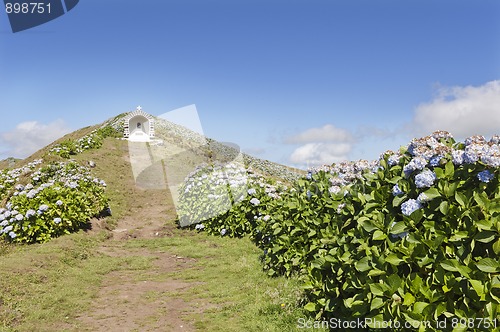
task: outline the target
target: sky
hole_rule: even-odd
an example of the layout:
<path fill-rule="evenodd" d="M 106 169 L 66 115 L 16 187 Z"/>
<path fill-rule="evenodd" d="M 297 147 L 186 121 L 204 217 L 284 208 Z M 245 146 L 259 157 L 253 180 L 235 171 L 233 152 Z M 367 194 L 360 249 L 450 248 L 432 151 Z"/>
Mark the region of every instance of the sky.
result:
<path fill-rule="evenodd" d="M 6 13 L 0 11 L 0 160 L 9 156 L 25 157 L 67 133 L 86 126 L 100 123 L 118 114 L 134 110 L 139 104 L 148 114 L 157 115 L 195 104 L 205 136 L 224 142 L 232 142 L 254 156 L 301 168 L 345 160 L 374 159 L 387 149 L 395 150 L 415 137 L 425 136 L 436 130 L 448 130 L 458 139 L 477 134 L 488 137 L 500 132 L 500 2 L 493 0 L 410 0 L 404 1 L 374 0 L 141 0 L 82 0 L 76 7 L 59 18 L 29 30 L 12 33 Z"/>

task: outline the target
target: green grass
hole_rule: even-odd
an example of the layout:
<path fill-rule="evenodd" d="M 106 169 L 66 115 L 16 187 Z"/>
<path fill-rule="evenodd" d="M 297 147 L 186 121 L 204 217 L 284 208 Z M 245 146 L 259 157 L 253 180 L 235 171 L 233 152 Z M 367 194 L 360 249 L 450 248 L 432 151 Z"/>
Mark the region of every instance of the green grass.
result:
<path fill-rule="evenodd" d="M 102 234 L 91 237 L 81 233 L 55 239 L 47 244 L 14 247 L 1 257 L 0 264 L 0 289 L 2 289 L 0 301 L 0 331 L 54 331 L 54 327 L 64 323 L 72 327 L 69 323 L 79 311 L 89 307 L 91 299 L 98 287 L 103 275 L 120 267 L 120 261 L 97 254 L 95 248 L 104 238 Z"/>
<path fill-rule="evenodd" d="M 76 318 L 92 310 L 91 303 L 109 272 L 123 270 L 136 280 L 158 280 L 177 279 L 184 282 L 194 283 L 193 287 L 184 290 L 167 292 L 151 291 L 143 295 L 145 300 L 153 301 L 162 297 L 180 298 L 191 303 L 200 303 L 201 309 L 194 304 L 192 312 L 187 311 L 186 316 L 195 320 L 196 329 L 203 331 L 297 331 L 297 320 L 301 317 L 306 317 L 299 304 L 301 296 L 300 285 L 298 279 L 268 278 L 261 268 L 258 249 L 247 239 L 234 239 L 213 237 L 191 231 L 176 230 L 174 236 L 162 238 L 133 240 L 120 242 L 107 240 L 104 232 L 97 234 L 78 233 L 62 237 L 41 245 L 19 246 L 11 247 L 0 259 L 0 331 L 78 331 L 86 329 Z M 184 268 L 161 274 L 152 274 L 154 257 L 134 254 L 145 250 L 154 254 L 162 253 L 194 259 L 194 263 Z M 98 249 L 104 245 L 117 250 L 125 250 L 131 254 L 123 257 L 101 254 Z"/>
<path fill-rule="evenodd" d="M 181 269 L 163 276 L 198 283 L 187 291 L 172 292 L 168 295 L 194 302 L 198 299 L 205 300 L 215 306 L 200 314 L 196 313 L 196 308 L 189 315 L 196 320 L 195 326 L 201 331 L 301 331 L 297 326 L 298 319 L 307 317 L 305 312 L 301 308 L 302 293 L 299 280 L 295 278 L 270 278 L 263 272 L 259 259 L 260 252 L 250 240 L 214 237 L 203 234 L 197 234 L 193 231 L 181 231 L 174 238 L 161 238 L 150 240 L 133 240 L 126 243 L 126 248 L 146 248 L 150 250 L 170 252 L 181 257 L 192 258 L 197 261 L 191 268 Z"/>

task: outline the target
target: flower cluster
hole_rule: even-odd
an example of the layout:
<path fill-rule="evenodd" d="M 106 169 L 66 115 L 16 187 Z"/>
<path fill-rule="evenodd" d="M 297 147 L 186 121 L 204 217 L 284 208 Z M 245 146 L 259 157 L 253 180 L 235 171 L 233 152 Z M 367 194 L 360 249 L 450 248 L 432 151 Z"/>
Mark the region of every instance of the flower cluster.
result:
<path fill-rule="evenodd" d="M 269 198 L 274 199 L 279 199 L 282 193 L 289 188 L 279 181 L 274 184 L 269 183 L 263 176 L 244 166 L 245 165 L 234 163 L 223 164 L 217 163 L 212 165 L 204 164 L 199 165 L 195 170 L 188 175 L 183 183 L 179 188 L 179 200 L 176 207 L 181 225 L 187 225 L 200 222 L 223 214 L 230 210 L 232 206 L 246 200 L 253 206 L 260 206 L 261 200 L 257 197 L 261 191 Z"/>
<path fill-rule="evenodd" d="M 38 165 L 42 163 L 42 159 L 38 159 L 33 161 L 22 167 L 10 170 L 4 170 L 0 172 L 0 199 L 4 199 L 9 189 L 13 188 L 15 184 L 19 182 L 21 176 L 28 174 L 34 170 Z"/>
<path fill-rule="evenodd" d="M 450 153 L 451 150 L 449 146 L 449 142 L 453 142 L 453 136 L 449 133 L 445 131 L 437 131 L 432 134 L 428 136 L 412 140 L 407 148 L 408 153 L 414 157 L 420 157 L 426 160 L 426 161 L 430 161 L 433 157 L 438 156 L 443 156 Z"/>
<path fill-rule="evenodd" d="M 421 202 L 417 200 L 413 199 L 409 199 L 409 200 L 403 203 L 402 202 L 401 209 L 402 213 L 407 216 L 409 216 L 415 211 L 421 208 L 422 206 Z"/>
<path fill-rule="evenodd" d="M 392 192 L 393 196 L 397 196 L 405 194 L 403 193 L 405 192 L 401 190 L 398 184 L 395 184 L 392 189 Z"/>
<path fill-rule="evenodd" d="M 54 146 L 49 150 L 49 154 L 58 155 L 64 158 L 68 158 L 72 155 L 79 154 L 86 150 L 99 148 L 102 146 L 103 140 L 106 137 L 113 136 L 122 131 L 122 130 L 117 124 L 117 122 L 108 122 L 101 127 L 92 131 L 92 132 L 76 140 L 66 140 Z"/>
<path fill-rule="evenodd" d="M 409 163 L 404 166 L 403 170 L 406 177 L 409 177 L 414 171 L 419 170 L 423 170 L 427 164 L 427 159 L 426 161 L 423 157 L 417 156 L 412 159 Z"/>
<path fill-rule="evenodd" d="M 488 141 L 482 136 L 473 136 L 465 139 L 465 148 L 458 147 L 452 151 L 452 160 L 455 165 L 469 164 L 473 164 L 479 161 L 491 167 L 500 167 L 500 146 L 498 136 L 494 136 Z"/>
<path fill-rule="evenodd" d="M 444 166 L 449 160 L 457 167 L 466 164 L 470 165 L 480 162 L 489 167 L 496 168 L 500 167 L 500 136 L 494 136 L 488 141 L 482 136 L 473 136 L 468 138 L 462 143 L 455 143 L 452 135 L 445 131 L 437 131 L 428 136 L 412 140 L 407 147 L 398 152 L 387 151 L 381 155 L 379 160 L 370 162 L 361 160 L 356 162 L 344 162 L 331 165 L 325 165 L 309 169 L 305 179 L 309 181 L 315 181 L 315 173 L 322 172 L 331 174 L 329 192 L 333 194 L 341 192 L 344 188 L 358 179 L 362 178 L 364 173 L 374 173 L 378 170 L 384 168 L 382 161 L 390 168 L 396 166 L 402 167 L 404 177 L 415 184 L 416 189 L 424 189 L 433 187 L 438 177 L 433 170 Z M 424 204 L 430 200 L 424 193 L 417 193 L 417 199 L 410 199 L 402 203 L 401 210 L 404 215 L 409 215 L 414 211 L 421 208 Z M 483 170 L 476 175 L 480 182 L 488 183 L 495 178 L 495 174 L 490 170 Z M 392 196 L 400 196 L 406 193 L 396 183 L 392 188 Z M 309 190 L 306 194 L 308 199 L 313 196 Z"/>
<path fill-rule="evenodd" d="M 314 174 L 321 172 L 329 173 L 332 177 L 330 179 L 331 188 L 330 192 L 340 192 L 336 187 L 343 187 L 353 182 L 357 179 L 361 179 L 364 172 L 375 172 L 380 166 L 378 161 L 359 160 L 352 162 L 346 161 L 329 165 L 325 165 L 317 167 L 312 167 L 308 169 L 308 174 L 306 178 L 309 180 L 313 179 Z"/>
<path fill-rule="evenodd" d="M 415 183 L 417 188 L 427 188 L 431 187 L 436 179 L 436 174 L 433 172 L 429 170 L 425 170 L 415 176 Z"/>
<path fill-rule="evenodd" d="M 494 178 L 494 174 L 487 170 L 485 170 L 480 172 L 477 175 L 478 179 L 482 182 L 488 183 L 489 182 Z"/>
<path fill-rule="evenodd" d="M 62 163 L 55 163 L 35 169 L 37 165 L 41 164 L 43 160 L 38 160 L 21 168 L 10 171 L 5 174 L 14 175 L 15 182 L 3 196 L 6 202 L 5 206 L 0 209 L 0 234 L 19 242 L 42 242 L 65 233 L 79 229 L 89 218 L 99 213 L 107 204 L 107 199 L 104 195 L 105 182 L 91 176 L 89 170 L 73 162 Z"/>

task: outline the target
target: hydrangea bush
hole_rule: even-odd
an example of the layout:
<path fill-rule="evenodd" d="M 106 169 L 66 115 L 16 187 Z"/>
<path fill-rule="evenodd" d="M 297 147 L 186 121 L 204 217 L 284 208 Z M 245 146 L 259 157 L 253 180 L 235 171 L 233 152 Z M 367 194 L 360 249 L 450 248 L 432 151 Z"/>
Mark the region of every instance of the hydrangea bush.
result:
<path fill-rule="evenodd" d="M 61 162 L 48 165 L 37 169 L 36 166 L 42 163 L 41 159 L 21 168 L 3 172 L 0 181 L 4 189 L 1 191 L 0 198 L 4 203 L 0 210 L 0 235 L 9 241 L 30 243 L 37 242 L 45 242 L 54 237 L 76 231 L 87 225 L 90 218 L 97 215 L 108 206 L 108 200 L 104 192 L 106 185 L 104 181 L 91 176 L 89 170 L 73 162 Z"/>
<path fill-rule="evenodd" d="M 248 234 L 258 241 L 262 240 L 262 227 L 267 224 L 270 217 L 266 210 L 271 201 L 280 199 L 282 194 L 289 188 L 281 182 L 267 179 L 238 163 L 216 164 L 209 165 L 205 164 L 201 165 L 186 178 L 179 191 L 180 195 L 178 208 L 179 222 L 182 225 L 196 224 L 196 229 L 205 231 L 211 234 L 219 234 L 234 237 L 241 237 Z"/>
<path fill-rule="evenodd" d="M 203 223 L 198 229 L 227 234 L 235 225 L 245 223 L 248 227 L 242 230 L 253 237 L 264 252 L 263 262 L 270 275 L 297 273 L 304 278 L 307 298 L 305 308 L 318 318 L 338 318 L 346 320 L 370 318 L 372 322 L 379 321 L 419 322 L 447 320 L 449 328 L 453 323 L 486 320 L 491 322 L 500 316 L 500 264 L 497 257 L 500 253 L 500 136 L 495 136 L 488 140 L 481 136 L 473 136 L 457 144 L 449 133 L 441 131 L 414 141 L 397 152 L 388 151 L 376 162 L 361 161 L 311 169 L 306 177 L 297 181 L 293 189 L 280 194 L 281 198 L 265 201 L 265 194 L 257 190 L 239 203 L 223 216 Z M 426 328 L 421 330 L 439 330 L 435 326 Z M 225 232 L 218 229 L 223 224 Z"/>
<path fill-rule="evenodd" d="M 368 317 L 385 321 L 393 320 L 408 321 L 483 318 L 493 319 L 497 317 L 497 287 L 499 266 L 496 257 L 499 249 L 498 230 L 498 141 L 494 138 L 488 142 L 480 137 L 471 138 L 463 144 L 456 144 L 448 134 L 440 132 L 414 142 L 398 153 L 387 152 L 380 161 L 378 169 L 367 172 L 350 186 L 347 195 L 334 197 L 324 189 L 328 184 L 321 172 L 312 176 L 310 185 L 319 189 L 311 196 L 303 195 L 295 199 L 295 205 L 302 204 L 312 211 L 315 217 L 293 223 L 283 234 L 309 230 L 320 222 L 321 236 L 309 231 L 307 238 L 289 239 L 293 243 L 302 242 L 314 259 L 305 259 L 299 266 L 308 276 L 307 288 L 311 301 L 306 308 L 324 317 Z M 284 269 L 279 258 L 271 257 L 269 266 L 270 270 Z M 293 219 L 295 213 L 304 214 L 303 208 L 286 213 L 284 220 Z M 334 208 L 346 204 L 342 211 Z M 321 223 L 322 217 L 332 219 Z M 285 249 L 285 255 L 290 255 L 289 249 Z M 286 247 L 278 242 L 279 249 Z"/>
<path fill-rule="evenodd" d="M 86 150 L 101 148 L 104 138 L 109 137 L 117 137 L 121 136 L 123 131 L 121 127 L 116 124 L 112 125 L 110 124 L 102 127 L 93 131 L 89 134 L 82 137 L 76 140 L 69 139 L 62 142 L 56 145 L 48 151 L 50 154 L 57 155 L 68 159 L 71 155 L 75 155 L 81 153 Z"/>

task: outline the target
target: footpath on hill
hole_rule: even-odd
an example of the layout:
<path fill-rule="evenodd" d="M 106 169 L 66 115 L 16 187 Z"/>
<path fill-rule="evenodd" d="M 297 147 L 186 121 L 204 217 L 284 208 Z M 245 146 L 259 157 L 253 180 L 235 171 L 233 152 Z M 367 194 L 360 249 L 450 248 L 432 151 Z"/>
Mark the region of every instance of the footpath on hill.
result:
<path fill-rule="evenodd" d="M 111 196 L 120 198 L 111 203 L 112 210 L 119 210 L 121 215 L 110 233 L 110 238 L 97 250 L 104 255 L 123 258 L 134 256 L 141 256 L 153 262 L 152 267 L 146 270 L 124 269 L 106 275 L 99 292 L 92 304 L 92 310 L 79 316 L 83 328 L 93 331 L 195 331 L 193 321 L 188 319 L 186 313 L 200 312 L 209 305 L 196 298 L 191 302 L 167 294 L 182 292 L 188 292 L 194 283 L 163 276 L 179 270 L 191 267 L 195 259 L 182 257 L 172 253 L 146 248 L 129 248 L 125 242 L 132 240 L 162 238 L 172 236 L 177 229 L 174 222 L 175 212 L 168 189 L 142 189 L 136 185 L 131 175 L 129 159 L 123 142 L 113 142 L 100 151 L 110 152 L 110 154 L 99 153 L 93 156 L 96 163 L 96 172 L 106 176 Z M 93 231 L 100 231 L 107 226 L 100 220 L 93 220 Z M 108 164 L 111 159 L 116 160 L 114 165 Z M 121 154 L 121 159 L 113 157 Z"/>

